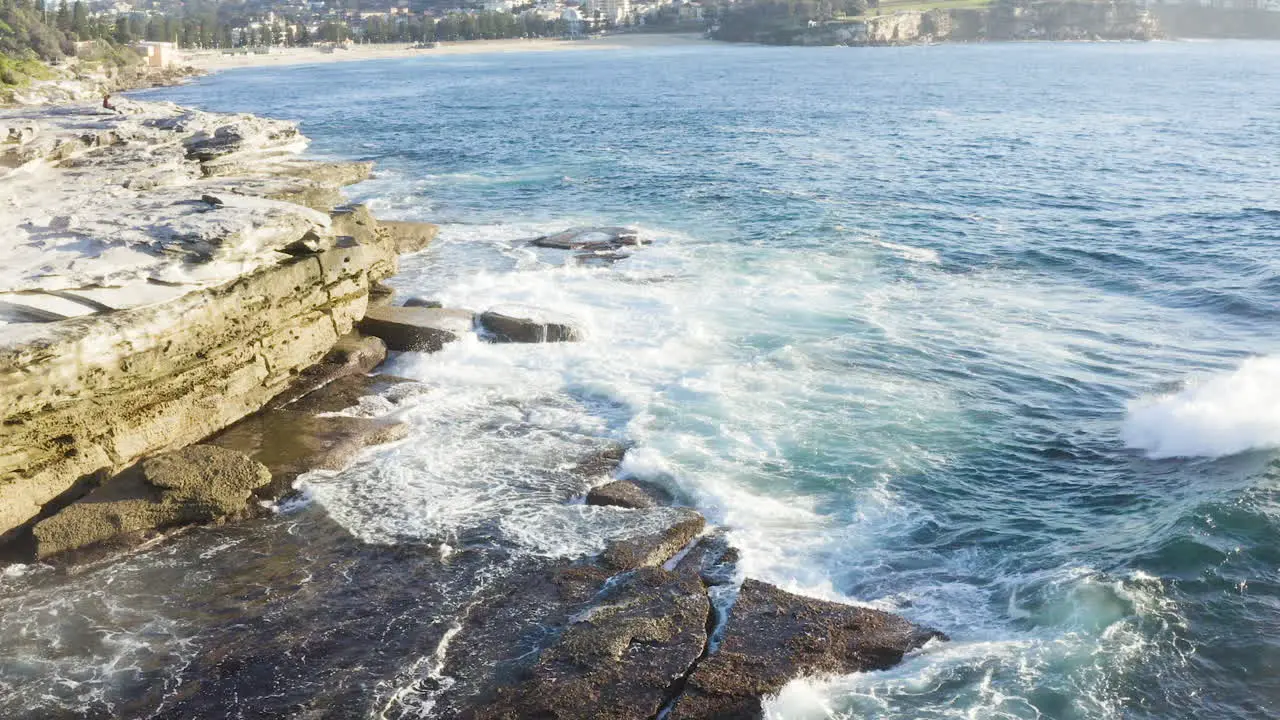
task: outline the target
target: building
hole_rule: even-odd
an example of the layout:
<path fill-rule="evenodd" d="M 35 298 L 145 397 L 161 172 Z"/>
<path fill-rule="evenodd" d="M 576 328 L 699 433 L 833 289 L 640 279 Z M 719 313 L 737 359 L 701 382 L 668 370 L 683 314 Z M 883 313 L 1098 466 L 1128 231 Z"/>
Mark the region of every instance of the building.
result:
<path fill-rule="evenodd" d="M 592 15 L 598 10 L 601 14 L 601 18 L 606 22 L 621 23 L 631 15 L 631 0 L 590 0 L 589 9 Z"/>
<path fill-rule="evenodd" d="M 154 68 L 167 67 L 177 63 L 177 47 L 175 43 L 169 42 L 160 42 L 146 41 L 138 44 L 137 49 L 143 56 L 147 65 Z"/>
<path fill-rule="evenodd" d="M 561 17 L 565 23 L 565 31 L 567 36 L 571 39 L 576 39 L 581 37 L 583 33 L 583 25 L 582 18 L 576 8 L 569 7 L 563 10 Z"/>

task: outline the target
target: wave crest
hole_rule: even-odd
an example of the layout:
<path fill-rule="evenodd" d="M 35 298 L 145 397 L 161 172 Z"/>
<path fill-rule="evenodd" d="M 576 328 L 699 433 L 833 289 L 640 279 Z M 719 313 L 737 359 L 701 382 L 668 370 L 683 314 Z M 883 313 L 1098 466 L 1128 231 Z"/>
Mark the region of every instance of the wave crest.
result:
<path fill-rule="evenodd" d="M 1144 398 L 1130 403 L 1122 431 L 1123 440 L 1128 447 L 1143 450 L 1150 458 L 1195 457 L 1221 457 L 1252 450 L 1280 447 L 1280 356 L 1250 358 L 1232 372 L 1218 374 L 1190 384 L 1179 392 L 1152 398 Z"/>

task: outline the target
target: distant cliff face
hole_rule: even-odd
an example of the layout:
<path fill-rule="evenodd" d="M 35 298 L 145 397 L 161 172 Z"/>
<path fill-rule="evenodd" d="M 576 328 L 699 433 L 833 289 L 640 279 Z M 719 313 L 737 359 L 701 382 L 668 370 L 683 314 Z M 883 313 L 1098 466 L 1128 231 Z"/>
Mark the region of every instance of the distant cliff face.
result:
<path fill-rule="evenodd" d="M 814 45 L 894 45 L 949 41 L 960 42 L 1045 40 L 1148 40 L 1164 37 L 1159 24 L 1151 13 L 1131 2 L 1086 2 L 1069 1 L 1046 3 L 1030 7 L 999 5 L 984 9 L 935 10 L 924 12 L 905 12 L 869 17 L 860 22 L 832 23 L 808 29 L 790 40 L 793 44 Z"/>

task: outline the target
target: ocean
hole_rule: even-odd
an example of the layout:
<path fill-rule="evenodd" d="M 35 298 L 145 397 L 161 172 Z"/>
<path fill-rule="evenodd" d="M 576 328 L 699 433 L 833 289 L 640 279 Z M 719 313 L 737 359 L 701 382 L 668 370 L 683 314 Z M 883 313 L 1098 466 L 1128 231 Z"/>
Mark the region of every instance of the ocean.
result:
<path fill-rule="evenodd" d="M 40 566 L 14 566 L 0 577 L 0 716 L 15 718 L 185 716 L 425 717 L 451 683 L 437 663 L 453 617 L 489 575 L 524 562 L 594 553 L 621 527 L 562 497 L 564 460 L 608 440 L 630 444 L 623 471 L 664 484 L 730 534 L 746 574 L 804 594 L 887 609 L 950 634 L 889 671 L 794 681 L 767 705 L 771 718 L 1267 718 L 1280 714 L 1280 43 L 1236 42 L 1040 43 L 881 48 L 777 48 L 715 44 L 601 52 L 476 55 L 231 71 L 140 97 L 299 120 L 313 157 L 376 160 L 376 178 L 348 190 L 383 218 L 439 222 L 442 233 L 428 251 L 402 259 L 397 291 L 475 310 L 515 303 L 572 315 L 586 330 L 585 342 L 528 346 L 459 342 L 436 354 L 400 353 L 385 369 L 425 384 L 395 412 L 414 428 L 410 440 L 368 452 L 348 471 L 306 476 L 303 497 L 271 520 L 197 530 L 112 563 L 68 575 Z M 528 247 L 528 238 L 578 225 L 632 225 L 654 243 L 611 265 L 579 265 L 563 252 Z M 501 559 L 451 571 L 421 570 L 422 556 L 482 542 L 502 549 Z"/>

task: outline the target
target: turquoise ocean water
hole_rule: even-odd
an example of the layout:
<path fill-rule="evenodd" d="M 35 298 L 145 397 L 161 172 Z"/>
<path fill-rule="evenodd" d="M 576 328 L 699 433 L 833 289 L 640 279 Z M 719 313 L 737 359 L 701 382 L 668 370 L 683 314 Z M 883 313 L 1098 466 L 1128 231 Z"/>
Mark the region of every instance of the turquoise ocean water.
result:
<path fill-rule="evenodd" d="M 769 704 L 774 718 L 1264 718 L 1280 710 L 1280 310 L 1280 44 L 1218 43 L 1020 44 L 863 49 L 703 46 L 609 52 L 474 55 L 227 72 L 145 97 L 300 120 L 314 156 L 377 160 L 377 178 L 350 191 L 382 217 L 440 222 L 442 235 L 430 251 L 403 259 L 397 290 L 475 309 L 514 303 L 568 312 L 587 328 L 585 343 L 530 348 L 463 342 L 434 355 L 401 354 L 389 369 L 426 382 L 428 391 L 398 411 L 415 428 L 414 440 L 372 454 L 348 472 L 306 479 L 309 504 L 261 527 L 211 530 L 70 579 L 32 566 L 0 578 L 0 713 L 9 718 L 171 712 L 180 677 L 215 673 L 217 653 L 259 670 L 223 684 L 207 712 L 288 687 L 295 703 L 328 693 L 355 715 L 430 716 L 423 660 L 436 647 L 389 622 L 328 649 L 369 672 L 357 679 L 294 660 L 289 675 L 229 638 L 282 628 L 306 637 L 360 607 L 340 588 L 303 591 L 294 567 L 272 576 L 269 557 L 301 557 L 327 542 L 365 543 L 387 554 L 422 540 L 463 545 L 478 531 L 527 556 L 571 556 L 596 550 L 608 533 L 556 498 L 555 473 L 564 459 L 606 438 L 633 444 L 623 469 L 667 484 L 732 535 L 748 574 L 800 592 L 889 609 L 952 635 L 887 672 L 795 682 Z M 611 267 L 585 267 L 523 243 L 532 236 L 580 224 L 634 225 L 655 243 Z M 358 583 L 411 592 L 405 561 L 356 562 Z M 466 592 L 460 585 L 409 605 L 426 627 Z M 237 616 L 257 592 L 280 596 L 270 610 Z M 322 517 L 357 539 L 317 539 Z"/>

